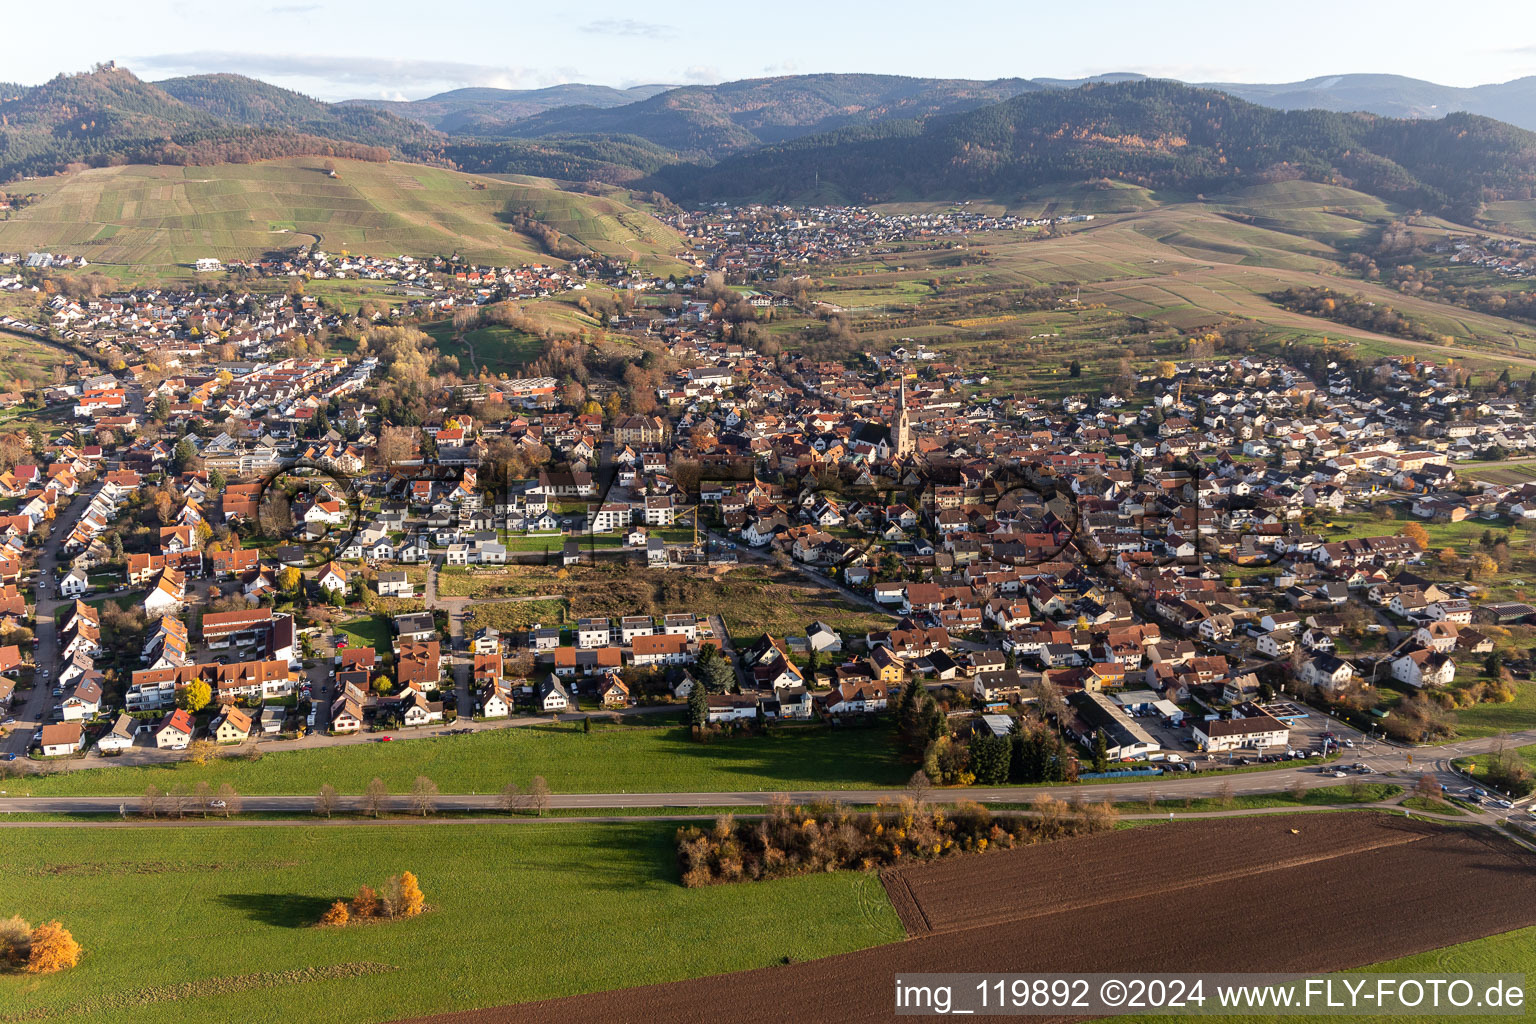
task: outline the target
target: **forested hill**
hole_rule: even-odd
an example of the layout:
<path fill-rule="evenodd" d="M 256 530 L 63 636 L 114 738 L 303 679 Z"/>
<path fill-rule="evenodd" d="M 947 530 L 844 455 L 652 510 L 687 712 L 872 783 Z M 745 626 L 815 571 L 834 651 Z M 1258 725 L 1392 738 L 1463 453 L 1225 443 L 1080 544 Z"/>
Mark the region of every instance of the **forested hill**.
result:
<path fill-rule="evenodd" d="M 59 76 L 40 86 L 23 89 L 18 97 L 0 102 L 0 182 L 24 174 L 46 174 L 73 163 L 96 165 L 125 163 L 192 164 L 246 161 L 298 155 L 331 155 L 373 160 L 387 159 L 392 151 L 419 159 L 431 159 L 430 145 L 407 147 L 406 140 L 364 130 L 332 118 L 286 119 L 272 110 L 261 124 L 230 121 L 214 112 L 218 103 L 205 110 L 187 103 L 119 67 L 109 66 L 85 74 Z M 395 118 L 410 133 L 436 133 L 417 125 Z M 224 107 L 238 106 L 233 89 L 224 89 Z M 286 92 L 246 79 L 238 80 L 272 93 Z M 361 111 L 361 117 L 389 117 L 378 112 Z"/>
<path fill-rule="evenodd" d="M 411 101 L 347 100 L 338 105 L 344 108 L 358 106 L 387 111 L 422 123 L 443 132 L 462 134 L 484 134 L 496 125 L 501 125 L 555 108 L 578 106 L 593 108 L 617 107 L 643 100 L 673 87 L 662 85 L 646 85 L 620 89 L 605 86 L 571 83 L 536 89 L 517 90 L 483 87 L 462 88 Z"/>
<path fill-rule="evenodd" d="M 1156 188 L 1198 192 L 1237 182 L 1297 177 L 1342 184 L 1429 209 L 1466 212 L 1493 198 L 1529 198 L 1536 190 L 1536 134 L 1476 115 L 1454 114 L 1440 120 L 1395 120 L 1371 115 L 1270 109 L 1217 92 L 1164 81 L 1093 84 L 1069 91 L 1037 91 L 961 114 L 882 123 L 812 136 L 728 158 L 710 167 L 679 165 L 659 170 L 655 185 L 679 201 L 744 197 L 784 199 L 834 195 L 852 200 L 995 195 L 1055 183 L 1110 177 Z"/>
<path fill-rule="evenodd" d="M 446 137 L 416 121 L 364 105 L 340 105 L 321 102 L 298 93 L 240 75 L 214 74 L 170 79 L 153 84 L 176 100 L 232 124 L 311 135 L 374 146 L 386 146 L 404 155 L 416 156 L 440 150 Z"/>
<path fill-rule="evenodd" d="M 475 134 L 529 138 L 572 135 L 630 135 L 682 153 L 708 158 L 840 127 L 970 109 L 1044 87 L 1021 79 L 972 81 L 861 74 L 819 74 L 748 80 L 672 89 L 639 102 L 603 109 L 588 106 L 560 108 L 505 124 L 480 126 Z"/>

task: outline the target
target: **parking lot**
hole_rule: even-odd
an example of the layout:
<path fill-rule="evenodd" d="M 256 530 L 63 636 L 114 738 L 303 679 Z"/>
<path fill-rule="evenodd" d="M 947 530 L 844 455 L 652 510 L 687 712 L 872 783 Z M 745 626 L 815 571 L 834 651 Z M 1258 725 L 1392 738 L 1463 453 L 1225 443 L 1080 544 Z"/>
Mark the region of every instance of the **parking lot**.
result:
<path fill-rule="evenodd" d="M 1290 729 L 1289 750 L 1303 753 L 1323 753 L 1325 734 L 1331 734 L 1333 741 L 1344 754 L 1354 751 L 1362 758 L 1368 758 L 1376 745 L 1356 730 L 1313 709 L 1286 701 L 1273 701 L 1264 706 L 1274 714 L 1283 718 Z M 1227 751 L 1208 756 L 1196 750 L 1192 735 L 1195 717 L 1187 717 L 1182 725 L 1170 725 L 1156 712 L 1135 716 L 1136 723 L 1158 742 L 1163 753 L 1176 753 L 1186 760 L 1213 760 L 1219 763 L 1237 762 L 1244 757 L 1252 759 L 1262 753 L 1255 750 Z M 1284 756 L 1289 752 L 1285 749 L 1267 749 L 1262 754 Z"/>

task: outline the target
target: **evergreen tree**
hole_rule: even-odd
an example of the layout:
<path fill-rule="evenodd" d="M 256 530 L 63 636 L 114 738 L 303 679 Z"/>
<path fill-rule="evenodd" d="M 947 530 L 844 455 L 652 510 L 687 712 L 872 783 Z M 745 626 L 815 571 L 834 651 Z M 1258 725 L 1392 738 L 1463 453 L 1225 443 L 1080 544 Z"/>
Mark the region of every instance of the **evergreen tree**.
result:
<path fill-rule="evenodd" d="M 702 684 L 697 684 L 692 687 L 688 699 L 688 709 L 690 725 L 701 728 L 708 723 L 708 705 L 704 689 Z"/>
<path fill-rule="evenodd" d="M 1101 773 L 1107 771 L 1109 762 L 1107 748 L 1107 740 L 1104 731 L 1101 729 L 1096 731 L 1093 748 L 1092 761 L 1094 772 Z"/>

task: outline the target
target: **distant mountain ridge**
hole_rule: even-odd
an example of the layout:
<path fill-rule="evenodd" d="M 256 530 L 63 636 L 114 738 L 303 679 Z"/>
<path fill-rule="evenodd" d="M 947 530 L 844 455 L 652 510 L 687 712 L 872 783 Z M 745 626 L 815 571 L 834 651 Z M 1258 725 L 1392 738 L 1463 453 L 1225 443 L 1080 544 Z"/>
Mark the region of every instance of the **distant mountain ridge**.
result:
<path fill-rule="evenodd" d="M 958 114 L 875 124 L 811 136 L 737 155 L 710 166 L 678 164 L 657 171 L 653 185 L 679 201 L 733 198 L 798 199 L 815 196 L 861 201 L 992 195 L 1047 185 L 1110 178 L 1162 189 L 1196 192 L 1238 183 L 1297 178 L 1343 184 L 1410 204 L 1469 216 L 1489 198 L 1529 198 L 1536 193 L 1536 134 L 1481 116 L 1460 113 L 1438 120 L 1403 120 L 1317 110 L 1284 111 L 1253 104 L 1226 94 L 1163 80 L 1144 80 L 1028 92 L 1001 103 Z"/>
<path fill-rule="evenodd" d="M 383 110 L 326 103 L 258 80 L 234 74 L 210 74 L 169 79 L 152 84 L 176 100 L 227 122 L 267 129 L 305 133 L 374 146 L 383 145 L 403 154 L 439 148 L 445 141 L 442 135 L 411 119 Z"/>
<path fill-rule="evenodd" d="M 1215 89 L 1255 103 L 1285 109 L 1322 109 L 1341 112 L 1359 111 L 1400 118 L 1438 118 L 1450 113 L 1472 113 L 1499 120 L 1530 130 L 1536 130 L 1536 76 L 1467 88 L 1453 87 L 1403 76 L 1379 74 L 1343 74 L 1280 84 L 1204 83 L 1201 87 Z"/>
<path fill-rule="evenodd" d="M 125 68 L 106 64 L 86 73 L 58 76 L 0 104 L 0 182 L 21 175 L 50 173 L 73 164 L 96 165 L 129 163 L 196 164 L 251 161 L 301 155 L 337 156 L 376 161 L 395 155 L 425 162 L 444 162 L 438 151 L 447 138 L 410 121 L 376 111 L 338 112 L 338 108 L 242 76 L 219 75 L 170 80 L 165 88 L 143 81 Z"/>
<path fill-rule="evenodd" d="M 1232 85 L 1221 91 L 1129 74 L 1104 75 L 1088 81 L 1019 78 L 983 81 L 858 74 L 799 75 L 674 88 L 644 85 L 628 91 L 576 84 L 540 90 L 465 89 L 409 104 L 327 103 L 238 74 L 198 75 L 147 83 L 115 64 L 60 77 L 0 100 L 0 180 L 74 165 L 239 163 L 286 156 L 325 155 L 380 161 L 393 157 L 490 174 L 508 173 L 651 188 L 685 201 L 730 198 L 946 198 L 1108 178 L 1185 192 L 1289 176 L 1345 185 L 1430 209 L 1468 214 L 1489 200 L 1530 198 L 1536 191 L 1536 134 L 1467 110 L 1419 120 L 1331 110 L 1373 104 L 1422 114 L 1449 104 L 1522 107 L 1536 78 L 1463 91 L 1393 76 L 1347 75 L 1272 86 Z M 462 127 L 450 134 L 420 121 L 427 116 Z"/>
<path fill-rule="evenodd" d="M 632 135 L 685 154 L 715 158 L 725 154 L 832 129 L 896 118 L 911 118 L 975 108 L 1043 87 L 1022 79 L 1005 79 L 991 82 L 856 74 L 821 74 L 745 80 L 716 85 L 679 87 L 622 107 L 564 107 L 485 129 L 481 134 L 527 138 L 569 135 Z"/>
<path fill-rule="evenodd" d="M 411 119 L 448 134 L 480 134 L 489 125 L 502 124 L 560 107 L 581 106 L 601 109 L 635 103 L 673 88 L 669 85 L 642 85 L 620 90 L 605 86 L 572 83 L 531 90 L 516 90 L 479 87 L 463 88 L 412 101 L 395 101 L 360 99 L 341 101 L 340 107 L 369 107 Z"/>

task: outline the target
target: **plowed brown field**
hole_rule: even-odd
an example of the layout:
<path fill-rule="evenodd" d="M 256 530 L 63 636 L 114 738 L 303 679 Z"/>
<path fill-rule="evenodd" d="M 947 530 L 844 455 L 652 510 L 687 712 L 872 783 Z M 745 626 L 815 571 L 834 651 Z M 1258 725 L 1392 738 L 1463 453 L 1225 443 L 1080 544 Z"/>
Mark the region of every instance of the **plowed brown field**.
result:
<path fill-rule="evenodd" d="M 1323 972 L 1358 966 L 1536 924 L 1536 858 L 1490 832 L 1447 828 L 1379 815 L 1342 813 L 1205 820 L 1083 837 L 1011 852 L 967 857 L 890 872 L 883 879 L 912 938 L 904 942 L 801 964 L 421 1019 L 436 1024 L 519 1024 L 548 1021 L 737 1022 L 871 1022 L 893 1020 L 893 979 L 900 972 L 1150 972 L 1154 971 Z"/>

